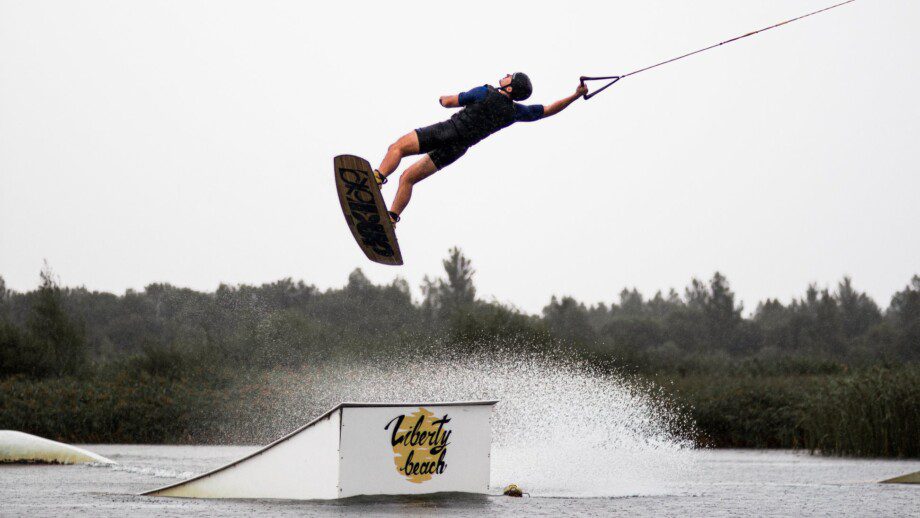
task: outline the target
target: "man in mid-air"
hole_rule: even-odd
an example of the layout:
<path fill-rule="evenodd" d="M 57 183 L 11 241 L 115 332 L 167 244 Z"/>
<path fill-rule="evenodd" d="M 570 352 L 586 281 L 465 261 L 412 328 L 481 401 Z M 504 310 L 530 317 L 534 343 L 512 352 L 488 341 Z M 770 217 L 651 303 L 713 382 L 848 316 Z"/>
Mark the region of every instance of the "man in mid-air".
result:
<path fill-rule="evenodd" d="M 426 155 L 406 169 L 400 177 L 398 189 L 389 213 L 392 223 L 397 222 L 409 202 L 414 184 L 449 165 L 467 152 L 468 148 L 494 133 L 516 122 L 530 122 L 551 116 L 561 111 L 587 92 L 587 86 L 580 84 L 574 94 L 548 105 L 524 105 L 517 102 L 528 99 L 532 92 L 532 83 L 526 74 L 520 72 L 507 75 L 499 81 L 498 89 L 488 85 L 481 86 L 460 94 L 440 97 L 440 104 L 446 108 L 464 107 L 448 120 L 413 131 L 403 136 L 390 146 L 379 167 L 374 173 L 378 186 L 387 182 L 386 178 L 395 171 L 403 157 L 418 154 Z"/>

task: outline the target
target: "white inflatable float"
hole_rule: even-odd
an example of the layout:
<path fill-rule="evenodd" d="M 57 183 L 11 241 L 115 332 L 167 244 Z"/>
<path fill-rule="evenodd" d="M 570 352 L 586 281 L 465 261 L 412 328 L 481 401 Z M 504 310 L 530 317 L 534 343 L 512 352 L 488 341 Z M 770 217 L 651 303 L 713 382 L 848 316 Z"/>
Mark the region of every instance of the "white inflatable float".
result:
<path fill-rule="evenodd" d="M 0 464 L 7 463 L 75 464 L 86 463 L 115 464 L 115 462 L 87 450 L 22 432 L 6 430 L 0 430 Z"/>

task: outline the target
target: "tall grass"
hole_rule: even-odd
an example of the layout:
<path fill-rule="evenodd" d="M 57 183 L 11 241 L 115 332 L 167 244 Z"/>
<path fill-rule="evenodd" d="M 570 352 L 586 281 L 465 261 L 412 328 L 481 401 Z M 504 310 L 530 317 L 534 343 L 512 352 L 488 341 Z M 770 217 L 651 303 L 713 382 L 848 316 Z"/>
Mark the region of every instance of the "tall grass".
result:
<path fill-rule="evenodd" d="M 877 368 L 853 375 L 839 378 L 832 378 L 808 398 L 801 425 L 803 432 L 805 446 L 811 450 L 829 454 L 872 457 L 920 457 L 920 367 L 915 366 L 892 370 Z"/>
<path fill-rule="evenodd" d="M 701 433 L 698 444 L 715 447 L 764 448 L 803 448 L 820 454 L 872 457 L 920 457 L 920 365 L 915 364 L 891 369 L 879 368 L 855 372 L 824 375 L 753 376 L 740 372 L 722 375 L 699 375 L 669 380 L 662 374 L 656 380 L 671 390 L 678 401 L 688 408 Z"/>
<path fill-rule="evenodd" d="M 657 381 L 666 387 L 671 387 L 674 397 L 688 409 L 701 435 L 695 438 L 697 443 L 702 446 L 744 448 L 795 448 L 801 446 L 801 430 L 799 423 L 805 412 L 806 396 L 816 386 L 823 382 L 822 377 L 808 376 L 768 376 L 723 375 L 698 375 L 669 381 L 665 376 L 658 376 Z"/>
<path fill-rule="evenodd" d="M 271 371 L 235 371 L 224 376 L 168 370 L 158 360 L 123 365 L 121 371 L 83 379 L 69 378 L 35 380 L 19 376 L 0 380 L 0 429 L 15 429 L 67 442 L 156 443 L 265 443 L 285 430 L 269 419 L 288 378 L 273 375 Z M 920 457 L 920 365 L 874 370 L 851 373 L 776 376 L 752 375 L 744 371 L 714 375 L 703 374 L 675 378 L 660 373 L 654 380 L 670 393 L 678 405 L 687 409 L 701 434 L 695 440 L 704 446 L 748 448 L 802 448 L 822 454 L 879 457 Z M 323 383 L 322 378 L 300 382 Z"/>

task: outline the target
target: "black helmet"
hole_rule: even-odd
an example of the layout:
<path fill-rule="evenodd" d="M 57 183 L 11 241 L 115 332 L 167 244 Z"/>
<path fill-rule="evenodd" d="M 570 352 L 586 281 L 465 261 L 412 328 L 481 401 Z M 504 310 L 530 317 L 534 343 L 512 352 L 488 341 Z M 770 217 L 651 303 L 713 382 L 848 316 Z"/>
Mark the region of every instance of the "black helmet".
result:
<path fill-rule="evenodd" d="M 532 84 L 528 76 L 525 73 L 517 72 L 512 75 L 511 81 L 509 85 L 512 89 L 510 93 L 511 98 L 516 101 L 523 101 L 530 97 L 533 91 Z"/>

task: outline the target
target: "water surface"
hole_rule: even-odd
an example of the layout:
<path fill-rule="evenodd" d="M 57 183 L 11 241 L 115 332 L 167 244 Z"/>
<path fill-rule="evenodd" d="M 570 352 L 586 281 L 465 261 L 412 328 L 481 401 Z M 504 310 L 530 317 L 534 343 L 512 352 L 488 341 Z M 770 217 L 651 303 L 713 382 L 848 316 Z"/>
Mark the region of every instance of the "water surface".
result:
<path fill-rule="evenodd" d="M 879 480 L 920 470 L 920 461 L 861 460 L 818 457 L 785 451 L 687 450 L 681 468 L 670 473 L 659 470 L 658 483 L 639 476 L 640 486 L 633 480 L 604 480 L 602 486 L 560 484 L 552 490 L 538 490 L 528 498 L 515 499 L 497 496 L 479 497 L 452 495 L 423 498 L 366 497 L 331 502 L 196 500 L 138 496 L 140 492 L 171 483 L 218 466 L 253 451 L 254 447 L 91 445 L 85 447 L 118 462 L 119 466 L 0 466 L 0 516 L 175 516 L 183 515 L 270 516 L 389 515 L 482 517 L 492 515 L 547 516 L 843 516 L 917 516 L 920 508 L 920 485 L 877 484 Z M 514 476 L 493 471 L 493 484 L 498 476 Z M 514 480 L 527 489 L 528 479 Z"/>

